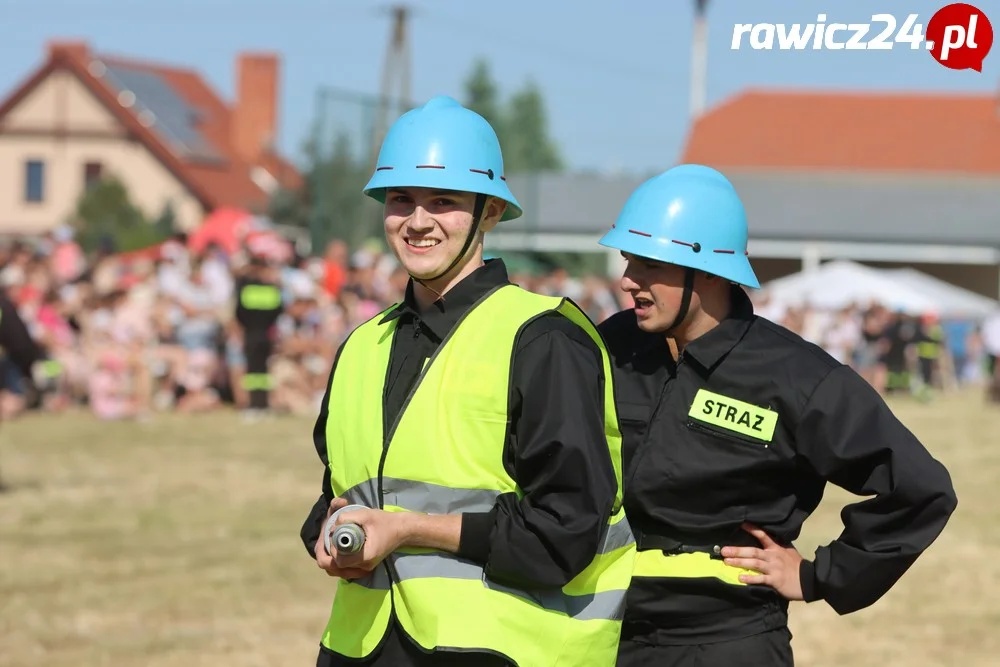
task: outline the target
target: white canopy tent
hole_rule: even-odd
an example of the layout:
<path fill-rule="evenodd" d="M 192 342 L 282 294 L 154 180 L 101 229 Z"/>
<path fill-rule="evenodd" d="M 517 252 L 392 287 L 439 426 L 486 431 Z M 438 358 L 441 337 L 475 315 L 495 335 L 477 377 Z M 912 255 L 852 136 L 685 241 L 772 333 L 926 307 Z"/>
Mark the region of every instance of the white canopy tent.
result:
<path fill-rule="evenodd" d="M 808 270 L 771 281 L 762 286 L 760 295 L 767 295 L 774 305 L 786 308 L 808 306 L 824 309 L 838 309 L 855 304 L 864 308 L 878 302 L 890 309 L 917 315 L 932 312 L 945 319 L 983 319 L 1000 306 L 997 302 L 911 269 L 879 270 L 848 261 L 833 261 Z"/>
<path fill-rule="evenodd" d="M 883 271 L 895 280 L 910 286 L 941 304 L 937 312 L 943 317 L 949 319 L 960 319 L 983 320 L 1000 309 L 1000 302 L 970 291 L 911 268 L 903 268 Z"/>

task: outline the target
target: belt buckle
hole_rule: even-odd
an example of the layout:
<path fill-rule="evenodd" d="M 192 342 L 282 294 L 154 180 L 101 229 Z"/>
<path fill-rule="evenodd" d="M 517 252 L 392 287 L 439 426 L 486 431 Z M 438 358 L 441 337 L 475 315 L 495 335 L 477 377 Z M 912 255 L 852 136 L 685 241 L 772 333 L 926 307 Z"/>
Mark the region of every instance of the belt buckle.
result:
<path fill-rule="evenodd" d="M 664 550 L 665 555 L 693 554 L 696 553 L 708 553 L 710 558 L 714 560 L 723 560 L 724 558 L 721 554 L 722 547 L 716 544 L 711 547 L 701 547 L 681 544 L 670 550 Z"/>

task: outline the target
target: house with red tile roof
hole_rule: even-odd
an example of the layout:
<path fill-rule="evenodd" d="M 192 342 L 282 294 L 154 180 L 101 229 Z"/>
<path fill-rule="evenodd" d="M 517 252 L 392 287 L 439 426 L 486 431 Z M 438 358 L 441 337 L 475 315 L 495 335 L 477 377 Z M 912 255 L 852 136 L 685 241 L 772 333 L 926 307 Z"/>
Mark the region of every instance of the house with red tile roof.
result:
<path fill-rule="evenodd" d="M 767 281 L 831 259 L 847 259 L 883 267 L 909 266 L 995 299 L 1000 295 L 1000 95 L 871 93 L 747 90 L 707 110 L 694 121 L 678 161 L 711 165 L 726 174 L 740 193 L 746 207 L 750 228 L 749 253 L 760 278 Z M 642 177 L 612 178 L 598 175 L 548 174 L 509 178 L 512 191 L 525 193 L 525 217 L 505 224 L 487 238 L 488 249 L 591 251 Z"/>
<path fill-rule="evenodd" d="M 765 278 L 776 277 L 832 259 L 849 259 L 884 268 L 906 265 L 990 297 L 1000 297 L 1000 95 L 864 92 L 822 92 L 787 90 L 748 90 L 720 104 L 695 122 L 680 160 L 710 164 L 730 175 L 745 201 L 755 237 L 751 249 Z"/>
<path fill-rule="evenodd" d="M 244 53 L 236 58 L 236 100 L 228 103 L 195 70 L 94 53 L 86 43 L 52 42 L 43 63 L 0 102 L 0 226 L 0 234 L 34 234 L 51 229 L 69 220 L 81 193 L 109 173 L 121 179 L 135 202 L 149 218 L 158 216 L 169 203 L 181 229 L 194 229 L 209 212 L 223 206 L 241 207 L 253 212 L 265 212 L 269 197 L 279 186 L 298 187 L 301 177 L 295 167 L 277 152 L 275 143 L 278 108 L 279 57 L 270 53 Z"/>
<path fill-rule="evenodd" d="M 788 90 L 756 90 L 750 89 L 723 102 L 695 120 L 681 157 L 681 162 L 701 162 L 728 171 L 806 171 L 838 174 L 864 172 L 884 175 L 1000 177 L 1000 97 L 993 95 L 819 92 Z"/>

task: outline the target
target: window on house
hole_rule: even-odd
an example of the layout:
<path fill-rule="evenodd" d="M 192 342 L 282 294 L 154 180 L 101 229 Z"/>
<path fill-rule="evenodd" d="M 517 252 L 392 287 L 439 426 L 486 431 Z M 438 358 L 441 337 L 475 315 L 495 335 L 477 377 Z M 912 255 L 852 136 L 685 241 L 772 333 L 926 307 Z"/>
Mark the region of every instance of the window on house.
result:
<path fill-rule="evenodd" d="M 89 190 L 96 186 L 100 182 L 102 175 L 102 164 L 99 162 L 87 162 L 84 166 L 84 181 L 85 189 Z"/>
<path fill-rule="evenodd" d="M 28 160 L 25 164 L 25 201 L 30 202 L 42 202 L 44 199 L 44 185 L 45 165 L 43 161 L 39 160 Z"/>

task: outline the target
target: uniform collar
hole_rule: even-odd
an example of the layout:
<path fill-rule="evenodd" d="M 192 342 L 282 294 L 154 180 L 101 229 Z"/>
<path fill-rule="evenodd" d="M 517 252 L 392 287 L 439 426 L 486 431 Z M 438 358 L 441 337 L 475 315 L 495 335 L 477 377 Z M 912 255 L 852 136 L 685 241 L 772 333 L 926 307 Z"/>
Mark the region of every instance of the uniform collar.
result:
<path fill-rule="evenodd" d="M 403 316 L 412 317 L 421 322 L 439 339 L 443 339 L 474 304 L 489 292 L 497 287 L 509 284 L 508 274 L 502 259 L 491 259 L 457 284 L 442 297 L 422 311 L 418 305 L 414 295 L 414 283 L 411 277 L 408 283 L 403 301 L 384 316 L 380 322 L 381 324 Z"/>
<path fill-rule="evenodd" d="M 707 370 L 711 370 L 742 339 L 755 317 L 751 300 L 740 287 L 734 285 L 731 289 L 731 304 L 730 314 L 714 328 L 691 342 L 686 346 L 684 353 L 692 358 Z"/>

